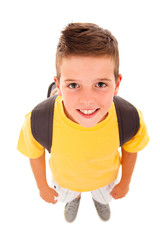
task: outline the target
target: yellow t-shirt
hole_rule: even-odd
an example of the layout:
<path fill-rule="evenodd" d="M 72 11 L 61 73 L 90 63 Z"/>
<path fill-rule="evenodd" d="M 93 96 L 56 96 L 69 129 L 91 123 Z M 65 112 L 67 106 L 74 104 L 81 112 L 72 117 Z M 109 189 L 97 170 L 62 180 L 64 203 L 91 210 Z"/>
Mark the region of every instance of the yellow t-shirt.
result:
<path fill-rule="evenodd" d="M 63 110 L 62 97 L 58 97 L 56 100 L 54 112 L 53 131 L 53 137 L 51 151 L 51 156 L 49 162 L 54 179 L 61 187 L 80 192 L 91 191 L 102 187 L 110 183 L 116 179 L 121 162 L 119 150 L 119 134 L 117 118 L 115 107 L 113 103 L 105 120 L 90 128 L 83 127 L 67 118 Z M 26 117 L 20 135 L 18 143 L 18 150 L 30 158 L 37 158 L 44 152 L 44 148 L 34 139 L 31 132 L 30 121 L 31 112 Z M 148 143 L 149 139 L 145 123 L 144 122 L 143 117 L 140 111 L 139 112 L 140 120 L 140 127 L 136 135 L 122 147 L 129 152 L 137 152 L 143 149 Z"/>

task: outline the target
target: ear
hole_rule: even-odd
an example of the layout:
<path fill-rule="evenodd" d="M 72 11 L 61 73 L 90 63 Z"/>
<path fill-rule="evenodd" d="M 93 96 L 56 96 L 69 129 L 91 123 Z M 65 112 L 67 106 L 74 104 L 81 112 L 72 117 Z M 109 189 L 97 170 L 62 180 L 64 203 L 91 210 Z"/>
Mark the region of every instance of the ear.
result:
<path fill-rule="evenodd" d="M 59 82 L 57 77 L 55 75 L 54 80 L 54 81 L 56 85 L 58 93 L 59 96 L 63 96 L 62 95 Z"/>
<path fill-rule="evenodd" d="M 122 78 L 122 76 L 123 75 L 119 74 L 116 84 L 114 92 L 114 96 L 118 94 L 119 89 Z"/>

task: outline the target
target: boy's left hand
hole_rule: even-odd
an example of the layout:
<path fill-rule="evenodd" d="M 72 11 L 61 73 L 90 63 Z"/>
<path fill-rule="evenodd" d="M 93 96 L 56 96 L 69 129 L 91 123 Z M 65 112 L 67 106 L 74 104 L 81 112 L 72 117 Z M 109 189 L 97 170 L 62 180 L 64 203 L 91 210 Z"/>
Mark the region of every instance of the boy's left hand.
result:
<path fill-rule="evenodd" d="M 116 185 L 113 189 L 110 194 L 111 194 L 111 196 L 115 199 L 117 199 L 125 197 L 126 193 L 127 194 L 129 190 L 129 185 L 127 184 L 122 184 L 120 181 L 120 183 Z"/>

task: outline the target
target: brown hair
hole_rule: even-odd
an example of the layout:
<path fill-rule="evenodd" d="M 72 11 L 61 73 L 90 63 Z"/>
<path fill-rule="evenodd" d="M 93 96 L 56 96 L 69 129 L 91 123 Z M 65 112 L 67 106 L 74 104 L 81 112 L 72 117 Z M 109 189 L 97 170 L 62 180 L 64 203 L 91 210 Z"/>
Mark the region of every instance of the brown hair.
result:
<path fill-rule="evenodd" d="M 61 32 L 61 34 L 57 48 L 56 57 L 56 64 L 57 78 L 60 79 L 60 67 L 62 60 L 63 57 L 74 56 L 78 55 L 79 56 L 107 56 L 112 57 L 115 63 L 115 67 L 114 71 L 115 79 L 117 80 L 119 73 L 119 56 L 118 43 L 116 39 L 111 33 L 111 32 L 106 29 L 104 29 L 95 24 L 91 23 L 72 23 L 67 25 L 65 29 Z"/>

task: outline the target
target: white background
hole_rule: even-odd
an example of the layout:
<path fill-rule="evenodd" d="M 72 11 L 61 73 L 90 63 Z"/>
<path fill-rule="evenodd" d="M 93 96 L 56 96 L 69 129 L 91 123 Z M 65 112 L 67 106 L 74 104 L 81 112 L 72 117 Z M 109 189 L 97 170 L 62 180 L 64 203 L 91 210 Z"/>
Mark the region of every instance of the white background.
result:
<path fill-rule="evenodd" d="M 5 0 L 0 2 L 0 101 L 1 115 L 0 120 L 1 148 L 0 171 L 0 213 L 1 223 L 0 238 L 5 240 L 12 239 L 65 239 L 126 239 L 160 239 L 159 229 L 160 201 L 160 176 L 159 138 L 160 130 L 159 124 L 160 116 L 159 112 L 160 106 L 159 94 L 160 70 L 160 43 L 159 24 L 160 20 L 159 11 L 159 1 L 138 0 L 130 1 L 125 0 L 95 1 L 85 0 L 77 1 L 73 0 L 61 1 L 48 0 L 42 1 L 30 0 L 26 1 L 20 0 Z M 52 81 L 55 74 L 55 50 L 61 30 L 70 22 L 92 22 L 110 30 L 118 38 L 120 53 L 120 68 L 123 78 L 119 94 L 133 103 L 142 110 L 147 125 L 150 138 L 150 143 L 139 155 L 130 187 L 130 191 L 124 199 L 111 202 L 112 216 L 110 222 L 102 222 L 98 217 L 89 193 L 83 194 L 79 211 L 76 221 L 71 224 L 66 223 L 63 217 L 64 204 L 59 203 L 52 205 L 41 200 L 30 168 L 28 159 L 18 152 L 16 148 L 19 133 L 26 114 L 37 104 L 45 98 L 48 86 Z"/>

